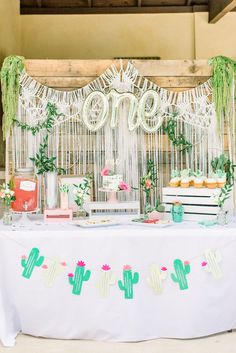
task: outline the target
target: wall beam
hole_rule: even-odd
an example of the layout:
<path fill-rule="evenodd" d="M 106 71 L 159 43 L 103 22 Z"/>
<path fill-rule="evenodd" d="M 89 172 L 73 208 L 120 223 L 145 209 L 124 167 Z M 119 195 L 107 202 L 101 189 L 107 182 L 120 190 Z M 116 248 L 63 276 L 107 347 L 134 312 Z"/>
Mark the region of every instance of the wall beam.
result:
<path fill-rule="evenodd" d="M 236 0 L 209 0 L 209 23 L 211 23 L 213 24 L 217 22 L 218 21 L 229 12 L 236 8 Z"/>

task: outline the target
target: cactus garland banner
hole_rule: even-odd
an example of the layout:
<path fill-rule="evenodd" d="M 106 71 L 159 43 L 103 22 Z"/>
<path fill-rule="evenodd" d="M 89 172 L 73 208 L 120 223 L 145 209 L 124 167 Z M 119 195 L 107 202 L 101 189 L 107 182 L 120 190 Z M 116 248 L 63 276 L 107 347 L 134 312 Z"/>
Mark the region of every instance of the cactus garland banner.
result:
<path fill-rule="evenodd" d="M 116 283 L 116 277 L 114 273 L 109 265 L 105 264 L 106 265 L 103 265 L 99 274 L 99 279 L 97 283 L 97 286 L 101 297 L 103 298 L 107 298 L 110 294 L 110 286 L 115 285 Z"/>
<path fill-rule="evenodd" d="M 123 284 L 121 279 L 118 282 L 119 289 L 122 291 L 124 291 L 124 298 L 127 299 L 133 299 L 133 285 L 138 283 L 139 279 L 139 274 L 138 272 L 134 272 L 134 274 L 132 274 L 132 267 L 129 265 L 125 265 L 123 268 Z"/>
<path fill-rule="evenodd" d="M 206 259 L 207 260 L 203 262 L 202 265 L 207 272 L 212 273 L 213 277 L 216 279 L 220 279 L 223 275 L 221 270 L 219 264 L 222 260 L 222 256 L 219 250 L 206 250 L 204 254 Z"/>
<path fill-rule="evenodd" d="M 39 256 L 39 249 L 37 248 L 33 248 L 30 253 L 28 257 L 24 255 L 22 257 L 21 261 L 21 265 L 24 269 L 22 276 L 28 279 L 30 278 L 33 272 L 35 267 L 41 267 L 44 261 L 44 257 L 43 256 Z"/>
<path fill-rule="evenodd" d="M 171 278 L 174 282 L 179 284 L 179 289 L 182 290 L 188 289 L 187 274 L 191 273 L 190 272 L 190 266 L 189 261 L 184 261 L 184 262 L 179 259 L 175 259 L 174 262 L 175 274 L 173 273 L 171 273 Z"/>
<path fill-rule="evenodd" d="M 149 272 L 150 274 L 147 280 L 148 285 L 152 288 L 155 294 L 162 294 L 163 290 L 163 281 L 167 279 L 168 274 L 167 269 L 166 267 L 162 267 L 161 270 L 158 265 L 154 264 L 150 266 Z"/>
<path fill-rule="evenodd" d="M 85 263 L 82 261 L 78 261 L 78 262 L 75 269 L 75 274 L 71 273 L 68 274 L 68 277 L 70 285 L 72 285 L 73 289 L 72 288 L 72 293 L 76 295 L 80 295 L 82 290 L 83 283 L 84 281 L 88 281 L 90 279 L 91 271 L 89 270 L 85 270 Z"/>
<path fill-rule="evenodd" d="M 50 288 L 53 287 L 54 284 L 58 276 L 64 272 L 65 271 L 66 263 L 61 261 L 60 258 L 56 257 L 54 257 L 54 258 L 43 264 L 42 268 L 44 269 L 43 274 L 42 272 L 44 282 L 46 287 Z"/>

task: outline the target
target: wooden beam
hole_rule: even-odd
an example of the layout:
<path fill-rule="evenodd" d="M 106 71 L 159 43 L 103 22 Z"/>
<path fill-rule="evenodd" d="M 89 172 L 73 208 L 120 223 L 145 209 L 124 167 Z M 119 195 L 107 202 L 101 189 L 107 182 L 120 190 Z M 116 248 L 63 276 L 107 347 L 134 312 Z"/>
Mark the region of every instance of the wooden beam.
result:
<path fill-rule="evenodd" d="M 218 21 L 225 15 L 229 12 L 233 10 L 236 6 L 236 0 L 209 0 L 209 23 L 215 23 Z"/>
<path fill-rule="evenodd" d="M 42 0 L 37 0 L 37 4 L 40 9 L 42 6 Z"/>
<path fill-rule="evenodd" d="M 139 6 L 131 7 L 87 7 L 55 8 L 21 7 L 21 15 L 44 14 L 103 14 L 122 14 L 129 13 L 127 14 L 150 13 L 181 13 L 204 12 L 208 12 L 208 6 L 201 5 L 199 6 L 153 6 L 137 7 Z"/>

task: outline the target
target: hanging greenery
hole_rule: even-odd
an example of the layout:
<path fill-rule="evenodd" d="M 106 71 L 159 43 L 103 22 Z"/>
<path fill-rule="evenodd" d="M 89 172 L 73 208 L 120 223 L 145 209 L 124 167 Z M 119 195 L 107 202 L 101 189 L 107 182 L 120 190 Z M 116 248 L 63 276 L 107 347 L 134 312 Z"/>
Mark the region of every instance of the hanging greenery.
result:
<path fill-rule="evenodd" d="M 188 151 L 186 152 L 190 152 L 192 148 L 193 147 L 191 142 L 187 141 L 183 133 L 181 133 L 177 136 L 176 137 L 176 132 L 177 122 L 176 118 L 178 114 L 177 113 L 173 113 L 172 117 L 170 117 L 166 124 L 166 125 L 163 130 L 168 136 L 173 145 L 174 146 L 180 149 L 181 152 Z"/>
<path fill-rule="evenodd" d="M 47 117 L 44 121 L 33 126 L 30 125 L 26 123 L 23 123 L 17 119 L 14 119 L 15 124 L 23 130 L 31 131 L 34 136 L 41 131 L 41 130 L 46 129 L 47 132 L 51 132 L 52 126 L 53 128 L 54 121 L 57 117 L 57 119 L 64 114 L 58 114 L 57 109 L 55 105 L 49 102 L 48 101 L 47 108 Z"/>
<path fill-rule="evenodd" d="M 6 139 L 6 137 L 9 132 L 13 122 L 16 117 L 17 109 L 18 105 L 19 89 L 19 79 L 21 74 L 24 69 L 24 57 L 18 56 L 10 56 L 4 59 L 1 71 L 2 98 L 3 110 L 4 114 L 3 125 L 3 138 Z"/>
<path fill-rule="evenodd" d="M 208 64 L 212 65 L 213 69 L 212 85 L 213 87 L 213 98 L 215 105 L 217 120 L 218 130 L 220 131 L 222 121 L 222 117 L 227 116 L 229 119 L 231 116 L 233 107 L 232 100 L 235 98 L 231 95 L 233 94 L 233 89 L 234 80 L 236 72 L 236 62 L 229 58 L 222 56 L 218 56 L 210 59 Z"/>

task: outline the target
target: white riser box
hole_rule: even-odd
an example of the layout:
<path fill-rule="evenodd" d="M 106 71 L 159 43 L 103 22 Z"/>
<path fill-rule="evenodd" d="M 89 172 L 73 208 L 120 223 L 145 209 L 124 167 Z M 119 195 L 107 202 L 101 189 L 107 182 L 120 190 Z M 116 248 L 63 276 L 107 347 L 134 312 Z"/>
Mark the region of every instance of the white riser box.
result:
<path fill-rule="evenodd" d="M 170 212 L 173 202 L 177 201 L 181 202 L 184 208 L 184 220 L 196 221 L 207 220 L 211 220 L 217 217 L 217 214 L 219 210 L 217 203 L 213 200 L 213 196 L 216 192 L 220 193 L 220 189 L 196 188 L 192 187 L 186 188 L 176 187 L 178 188 L 168 187 L 164 187 L 162 191 L 163 195 L 163 202 L 165 206 L 166 213 L 171 217 Z M 229 207 L 229 203 L 227 203 L 227 207 Z"/>

